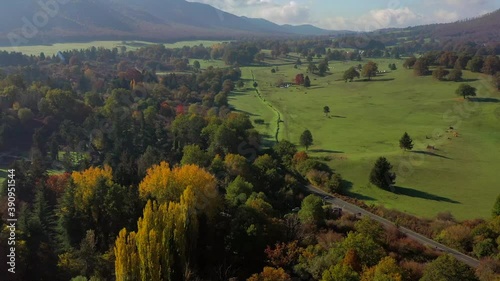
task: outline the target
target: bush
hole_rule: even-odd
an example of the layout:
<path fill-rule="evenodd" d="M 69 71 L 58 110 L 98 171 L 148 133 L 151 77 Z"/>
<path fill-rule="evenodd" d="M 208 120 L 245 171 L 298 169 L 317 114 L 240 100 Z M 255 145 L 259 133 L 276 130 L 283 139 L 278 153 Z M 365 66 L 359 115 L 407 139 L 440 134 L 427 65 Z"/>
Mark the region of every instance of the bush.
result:
<path fill-rule="evenodd" d="M 312 184 L 321 187 L 323 187 L 328 183 L 330 175 L 328 172 L 316 170 L 317 169 L 312 169 L 307 172 L 306 177 Z"/>

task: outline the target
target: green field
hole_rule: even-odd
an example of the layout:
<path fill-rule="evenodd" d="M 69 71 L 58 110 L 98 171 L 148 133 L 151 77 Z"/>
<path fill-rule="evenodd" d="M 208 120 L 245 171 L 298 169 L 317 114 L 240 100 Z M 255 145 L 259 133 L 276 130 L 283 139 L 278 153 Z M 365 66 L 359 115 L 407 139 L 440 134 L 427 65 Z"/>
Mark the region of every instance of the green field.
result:
<path fill-rule="evenodd" d="M 43 52 L 47 55 L 51 55 L 55 54 L 59 51 L 66 51 L 76 49 L 86 49 L 92 47 L 103 47 L 109 49 L 124 46 L 129 50 L 133 50 L 156 43 L 141 41 L 90 41 L 92 42 L 70 43 L 58 43 L 50 45 L 18 46 L 20 47 L 0 46 L 0 51 L 4 51 L 12 52 L 10 51 L 21 52 L 27 55 L 38 55 Z M 202 44 L 205 46 L 211 46 L 214 44 L 222 42 L 220 41 L 197 40 L 193 41 L 182 41 L 174 43 L 163 44 L 168 48 L 181 48 L 184 46 L 193 46 Z"/>
<path fill-rule="evenodd" d="M 500 140 L 500 117 L 494 113 L 500 105 L 500 96 L 481 75 L 464 71 L 464 78 L 479 90 L 476 101 L 465 101 L 455 95 L 455 90 L 460 83 L 436 81 L 431 77 L 415 77 L 411 70 L 402 69 L 402 60 L 375 60 L 379 65 L 379 70 L 388 70 L 388 63 L 396 63 L 398 70 L 375 77 L 371 82 L 358 81 L 345 83 L 341 78 L 344 70 L 359 63 L 329 62 L 333 74 L 322 77 L 310 74 L 312 85 L 308 90 L 303 87 L 278 88 L 273 85 L 281 78 L 287 83 L 299 72 L 306 74 L 306 63 L 294 70 L 292 63 L 296 58 L 285 60 L 271 61 L 269 67 L 243 67 L 244 76 L 248 77 L 248 71 L 253 71 L 264 99 L 272 104 L 282 114 L 281 137 L 298 144 L 299 135 L 307 128 L 311 130 L 314 138 L 314 145 L 308 149 L 312 156 L 329 156 L 333 159 L 327 163 L 351 183 L 349 194 L 371 204 L 380 204 L 425 217 L 434 217 L 438 212 L 449 211 L 458 219 L 489 217 L 495 199 L 498 194 L 497 174 L 500 151 L 497 146 Z M 273 125 L 276 116 L 255 94 L 252 88 L 245 92 L 236 92 L 229 101 L 237 109 L 251 114 L 253 119 L 261 118 Z M 395 193 L 381 190 L 369 184 L 368 175 L 376 159 L 381 156 L 388 158 L 398 176 Z M 399 147 L 398 141 L 406 130 L 414 140 L 415 146 L 412 152 L 403 152 Z M 323 108 L 326 104 L 331 110 L 330 118 L 324 115 Z M 451 125 L 457 133 L 457 137 L 447 131 Z M 279 66 L 279 71 L 271 74 L 271 66 Z M 273 129 L 270 125 L 265 134 L 270 134 Z M 428 145 L 435 146 L 436 150 L 427 150 Z"/>

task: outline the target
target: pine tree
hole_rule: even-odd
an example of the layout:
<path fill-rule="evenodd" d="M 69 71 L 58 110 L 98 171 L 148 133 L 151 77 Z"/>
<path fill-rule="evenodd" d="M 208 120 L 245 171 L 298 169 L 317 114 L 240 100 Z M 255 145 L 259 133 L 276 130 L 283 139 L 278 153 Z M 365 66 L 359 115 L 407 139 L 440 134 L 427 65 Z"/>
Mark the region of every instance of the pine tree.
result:
<path fill-rule="evenodd" d="M 313 144 L 313 138 L 311 132 L 308 130 L 306 130 L 301 134 L 300 139 L 300 145 L 304 146 L 306 149 L 307 151 L 308 149 L 308 147 Z"/>
<path fill-rule="evenodd" d="M 408 150 L 412 150 L 413 146 L 413 142 L 411 138 L 406 131 L 399 141 L 399 145 L 401 149 Z"/>
<path fill-rule="evenodd" d="M 371 171 L 369 179 L 371 183 L 380 188 L 389 189 L 395 182 L 396 177 L 395 173 L 391 172 L 392 166 L 385 157 L 381 157 L 377 159 L 377 160 L 372 170 Z"/>

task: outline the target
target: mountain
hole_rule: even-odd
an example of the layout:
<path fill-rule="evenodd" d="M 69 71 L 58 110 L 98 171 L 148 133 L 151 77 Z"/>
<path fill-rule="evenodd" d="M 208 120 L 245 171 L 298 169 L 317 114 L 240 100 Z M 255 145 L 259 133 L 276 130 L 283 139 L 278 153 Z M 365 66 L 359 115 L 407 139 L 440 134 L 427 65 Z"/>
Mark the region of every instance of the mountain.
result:
<path fill-rule="evenodd" d="M 42 44 L 46 43 L 97 40 L 132 40 L 169 41 L 187 39 L 229 39 L 241 36 L 271 36 L 314 35 L 332 35 L 341 33 L 322 29 L 309 25 L 294 26 L 290 25 L 279 25 L 263 19 L 257 19 L 237 16 L 223 11 L 206 4 L 190 2 L 183 0 L 59 0 L 49 1 L 17 0 L 5 3 L 0 11 L 0 44 Z"/>

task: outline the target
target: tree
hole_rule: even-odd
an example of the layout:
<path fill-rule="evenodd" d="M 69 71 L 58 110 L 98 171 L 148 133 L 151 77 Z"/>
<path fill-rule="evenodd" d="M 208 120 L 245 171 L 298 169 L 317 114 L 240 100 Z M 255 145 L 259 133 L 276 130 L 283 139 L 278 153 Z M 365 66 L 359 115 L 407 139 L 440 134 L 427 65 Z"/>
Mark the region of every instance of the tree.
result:
<path fill-rule="evenodd" d="M 404 67 L 409 69 L 413 67 L 417 60 L 415 56 L 410 56 L 412 57 L 407 58 L 403 64 Z"/>
<path fill-rule="evenodd" d="M 283 268 L 264 267 L 263 271 L 262 272 L 258 274 L 253 274 L 249 279 L 248 277 L 247 281 L 290 281 L 291 279 L 289 275 L 285 272 Z"/>
<path fill-rule="evenodd" d="M 432 72 L 434 78 L 438 79 L 436 80 L 441 80 L 441 81 L 445 79 L 445 78 L 449 73 L 450 72 L 443 67 L 441 66 L 437 68 Z"/>
<path fill-rule="evenodd" d="M 233 182 L 230 183 L 226 189 L 226 193 L 225 198 L 227 202 L 228 202 L 230 206 L 237 206 L 245 203 L 253 191 L 253 185 L 250 183 L 245 181 L 242 177 L 238 175 Z"/>
<path fill-rule="evenodd" d="M 490 54 L 484 61 L 484 62 L 483 66 L 481 70 L 484 74 L 493 75 L 500 70 L 500 60 L 497 56 L 491 55 Z"/>
<path fill-rule="evenodd" d="M 330 112 L 330 110 L 329 106 L 324 106 L 323 111 L 326 117 L 327 116 L 328 116 Z"/>
<path fill-rule="evenodd" d="M 314 72 L 319 70 L 317 66 L 315 65 L 317 64 L 315 64 L 311 62 L 312 63 L 309 63 L 307 70 L 308 73 L 314 73 Z"/>
<path fill-rule="evenodd" d="M 254 82 L 253 85 L 254 88 L 257 88 L 258 87 L 258 83 L 256 82 Z"/>
<path fill-rule="evenodd" d="M 26 108 L 20 108 L 18 111 L 18 117 L 21 122 L 21 123 L 25 123 L 33 119 L 34 115 L 31 110 L 32 109 Z"/>
<path fill-rule="evenodd" d="M 354 78 L 359 78 L 360 76 L 359 72 L 354 68 L 356 67 L 352 67 L 350 68 L 344 72 L 343 77 L 343 78 L 346 82 L 348 79 L 351 83 L 352 82 Z"/>
<path fill-rule="evenodd" d="M 296 146 L 292 143 L 286 140 L 282 140 L 274 145 L 272 149 L 273 149 L 273 156 L 278 160 L 282 163 L 281 164 L 288 168 L 292 168 L 292 160 L 294 156 L 297 152 L 297 150 Z"/>
<path fill-rule="evenodd" d="M 196 59 L 193 63 L 193 67 L 195 70 L 199 70 L 201 66 L 199 61 L 197 60 Z"/>
<path fill-rule="evenodd" d="M 318 71 L 320 76 L 324 76 L 324 75 L 329 69 L 328 62 L 325 60 L 318 64 Z"/>
<path fill-rule="evenodd" d="M 399 141 L 399 145 L 401 149 L 408 150 L 412 150 L 413 146 L 413 142 L 411 138 L 406 131 Z"/>
<path fill-rule="evenodd" d="M 418 76 L 422 76 L 427 75 L 429 71 L 428 64 L 427 60 L 423 58 L 418 58 L 420 59 L 417 59 L 413 67 L 414 73 L 414 74 Z"/>
<path fill-rule="evenodd" d="M 141 198 L 146 199 L 152 198 L 161 203 L 173 201 L 178 202 L 181 196 L 186 189 L 190 187 L 194 193 L 195 203 L 194 207 L 200 212 L 205 214 L 209 217 L 213 216 L 217 210 L 220 203 L 216 184 L 217 185 L 215 177 L 203 169 L 198 166 L 189 164 L 171 169 L 168 163 L 162 161 L 159 165 L 155 165 L 148 170 L 146 176 L 139 185 L 139 194 Z"/>
<path fill-rule="evenodd" d="M 310 131 L 306 129 L 301 135 L 300 138 L 300 145 L 304 146 L 306 149 L 307 152 L 309 146 L 313 144 L 313 139 L 312 135 Z"/>
<path fill-rule="evenodd" d="M 494 204 L 492 213 L 494 217 L 499 216 L 500 216 L 500 194 L 496 199 L 495 204 Z"/>
<path fill-rule="evenodd" d="M 368 62 L 368 63 L 363 66 L 362 73 L 363 77 L 368 77 L 368 80 L 371 80 L 371 77 L 375 77 L 378 70 L 378 66 L 375 62 L 371 61 Z"/>
<path fill-rule="evenodd" d="M 201 167 L 206 167 L 210 164 L 211 160 L 210 155 L 204 151 L 197 145 L 186 145 L 183 149 L 183 156 L 181 160 L 181 165 L 195 164 Z"/>
<path fill-rule="evenodd" d="M 478 280 L 474 274 L 474 271 L 465 264 L 459 261 L 448 253 L 439 257 L 435 260 L 428 264 L 424 271 L 423 277 L 419 281 L 452 281 L 456 280 L 467 281 L 474 281 Z"/>
<path fill-rule="evenodd" d="M 396 177 L 395 173 L 391 172 L 392 166 L 385 157 L 379 157 L 375 163 L 371 171 L 369 179 L 371 183 L 380 188 L 385 189 L 389 189 L 395 182 Z"/>
<path fill-rule="evenodd" d="M 349 266 L 344 264 L 339 263 L 334 266 L 332 266 L 327 270 L 323 273 L 321 281 L 359 281 L 359 274 L 355 271 Z"/>
<path fill-rule="evenodd" d="M 311 82 L 309 76 L 306 76 L 304 81 L 304 85 L 305 87 L 309 87 L 311 86 Z"/>
<path fill-rule="evenodd" d="M 457 82 L 462 80 L 462 70 L 460 69 L 454 68 L 456 69 L 451 70 L 449 74 L 448 75 L 448 80 Z"/>
<path fill-rule="evenodd" d="M 461 84 L 457 90 L 454 92 L 458 95 L 461 96 L 465 99 L 470 96 L 476 96 L 476 88 L 473 87 L 468 84 Z"/>
<path fill-rule="evenodd" d="M 300 85 L 304 84 L 304 79 L 305 81 L 304 75 L 301 73 L 300 73 L 296 75 L 294 81 L 295 79 L 295 84 Z"/>
<path fill-rule="evenodd" d="M 467 64 L 467 68 L 472 72 L 479 72 L 482 70 L 484 62 L 482 56 L 474 56 Z"/>
<path fill-rule="evenodd" d="M 403 279 L 402 275 L 403 273 L 402 269 L 398 265 L 395 259 L 391 257 L 383 257 L 377 265 L 364 271 L 362 276 L 361 281 L 383 281 L 387 280 L 394 281 L 402 281 Z"/>
<path fill-rule="evenodd" d="M 323 203 L 321 198 L 315 195 L 311 194 L 304 198 L 301 205 L 301 208 L 298 214 L 299 218 L 302 223 L 309 224 L 313 224 L 317 225 L 323 222 L 324 218 Z"/>

